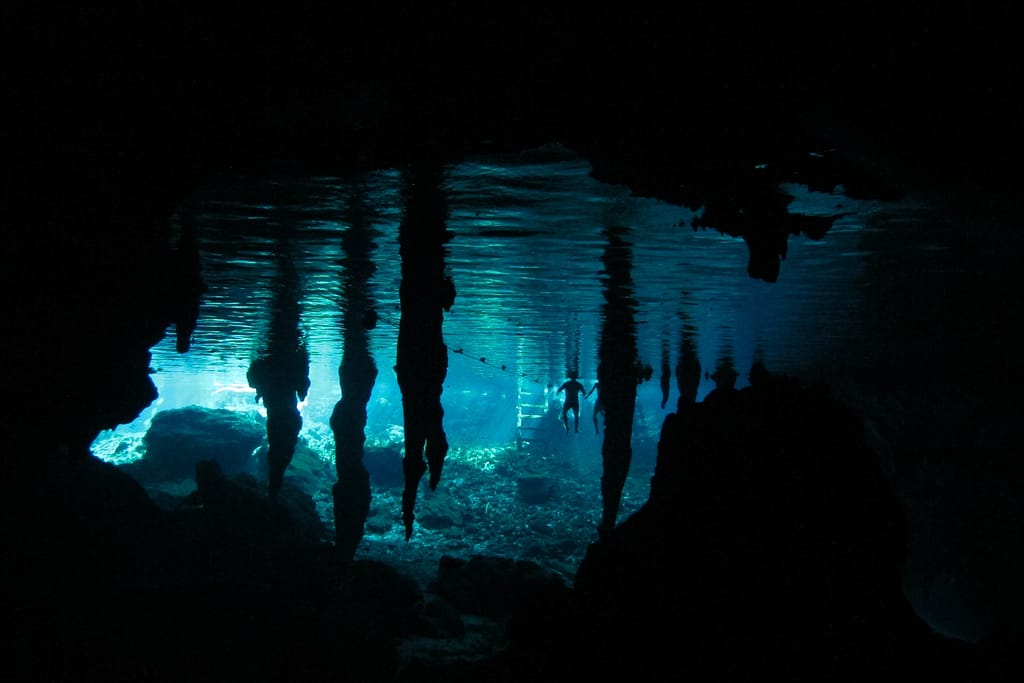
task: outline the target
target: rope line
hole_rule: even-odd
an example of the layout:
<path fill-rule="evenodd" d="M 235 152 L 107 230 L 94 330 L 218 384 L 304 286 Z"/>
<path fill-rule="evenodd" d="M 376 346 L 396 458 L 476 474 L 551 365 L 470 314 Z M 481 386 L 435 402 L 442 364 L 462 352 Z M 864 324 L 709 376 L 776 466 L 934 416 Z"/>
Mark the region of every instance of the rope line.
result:
<path fill-rule="evenodd" d="M 503 363 L 498 364 L 491 361 L 485 356 L 476 356 L 465 351 L 463 347 L 454 348 L 449 344 L 445 342 L 445 349 L 454 354 L 459 355 L 471 360 L 475 360 L 497 371 L 506 373 L 536 384 L 544 385 L 548 383 L 538 378 L 529 376 L 525 373 L 517 373 L 509 369 L 507 364 Z M 397 329 L 398 324 L 387 316 L 377 313 L 377 320 Z"/>

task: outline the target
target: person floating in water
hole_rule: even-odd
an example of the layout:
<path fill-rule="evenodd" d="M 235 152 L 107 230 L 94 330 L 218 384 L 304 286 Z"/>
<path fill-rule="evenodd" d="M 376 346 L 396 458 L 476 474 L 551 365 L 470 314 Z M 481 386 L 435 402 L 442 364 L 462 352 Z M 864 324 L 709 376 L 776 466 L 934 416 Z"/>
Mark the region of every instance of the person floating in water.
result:
<path fill-rule="evenodd" d="M 604 414 L 604 408 L 599 387 L 600 382 L 596 382 L 584 398 L 589 398 L 592 393 L 597 393 L 596 399 L 593 408 L 593 421 L 595 429 L 595 433 L 600 433 L 600 429 L 598 423 L 598 416 Z"/>
<path fill-rule="evenodd" d="M 585 387 L 577 380 L 578 374 L 573 371 L 568 374 L 569 379 L 558 388 L 557 393 L 565 392 L 566 395 L 561 414 L 561 419 L 566 432 L 569 433 L 568 416 L 568 412 L 572 409 L 574 416 L 574 422 L 575 432 L 578 433 L 578 427 L 580 408 L 579 396 L 585 392 Z"/>

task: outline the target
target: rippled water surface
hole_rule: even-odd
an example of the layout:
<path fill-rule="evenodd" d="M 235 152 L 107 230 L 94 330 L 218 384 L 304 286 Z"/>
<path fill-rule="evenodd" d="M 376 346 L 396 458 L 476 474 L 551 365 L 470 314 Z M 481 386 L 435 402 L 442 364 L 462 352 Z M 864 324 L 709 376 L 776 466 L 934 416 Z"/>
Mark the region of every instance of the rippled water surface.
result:
<path fill-rule="evenodd" d="M 596 379 L 606 275 L 602 262 L 607 228 L 621 227 L 628 250 L 639 361 L 652 367 L 653 377 L 639 387 L 637 429 L 655 432 L 677 398 L 674 374 L 685 336 L 693 341 L 703 369 L 711 373 L 719 362 L 732 362 L 743 385 L 753 360 L 760 357 L 771 370 L 806 376 L 861 362 L 875 351 L 870 335 L 874 290 L 866 279 L 873 254 L 863 245 L 881 222 L 921 221 L 921 208 L 911 204 L 856 201 L 839 194 L 813 194 L 798 186 L 789 187 L 793 213 L 841 215 L 823 240 L 793 235 L 776 284 L 752 279 L 746 274 L 747 247 L 741 239 L 690 226 L 691 210 L 633 196 L 627 189 L 593 180 L 586 162 L 555 146 L 514 156 L 471 160 L 449 167 L 445 191 L 449 212 L 446 263 L 458 294 L 443 323 L 451 364 L 443 396 L 451 441 L 466 447 L 511 442 L 522 405 L 562 383 L 569 368 L 577 368 L 588 389 Z M 250 362 L 267 346 L 270 323 L 282 301 L 298 304 L 300 330 L 310 354 L 312 386 L 303 413 L 306 424 L 324 423 L 340 394 L 337 373 L 343 350 L 343 236 L 356 214 L 372 226 L 374 271 L 368 284 L 380 318 L 368 339 L 380 372 L 371 403 L 367 432 L 370 440 L 392 438 L 401 421 L 401 400 L 393 371 L 399 311 L 400 264 L 397 229 L 402 218 L 401 177 L 397 171 L 380 171 L 354 182 L 330 177 L 221 178 L 212 181 L 191 203 L 207 290 L 190 352 L 177 355 L 170 337 L 153 349 L 154 379 L 162 396 L 150 411 L 191 404 L 213 406 L 254 403 L 244 375 Z M 668 396 L 663 409 L 662 377 L 667 374 Z M 715 387 L 706 376 L 699 395 Z"/>
<path fill-rule="evenodd" d="M 583 401 L 579 433 L 564 434 L 557 417 L 562 398 L 555 390 L 575 368 L 586 388 L 595 383 L 611 274 L 604 269 L 612 233 L 619 242 L 616 297 L 635 322 L 637 360 L 652 373 L 639 387 L 633 434 L 633 463 L 623 495 L 620 520 L 646 500 L 660 426 L 679 398 L 674 374 L 683 353 L 696 353 L 704 373 L 697 399 L 713 389 L 716 367 L 731 366 L 741 388 L 755 359 L 775 371 L 841 388 L 868 420 L 869 432 L 912 456 L 961 449 L 958 464 L 950 471 L 922 456 L 911 471 L 889 472 L 908 512 L 908 593 L 916 608 L 933 622 L 964 633 L 978 608 L 956 586 L 965 523 L 1001 540 L 1018 506 L 998 473 L 960 471 L 985 465 L 973 449 L 991 453 L 1015 442 L 1014 421 L 1022 406 L 1004 390 L 1017 368 L 1014 329 L 1019 329 L 1021 278 L 1006 240 L 1021 230 L 981 198 L 942 202 L 933 196 L 889 202 L 865 201 L 788 186 L 791 213 L 838 216 L 822 240 L 792 234 L 777 283 L 749 278 L 745 242 L 712 229 L 693 230 L 694 213 L 592 179 L 588 164 L 558 146 L 510 156 L 471 159 L 448 168 L 443 190 L 448 211 L 445 263 L 457 294 L 442 323 L 450 363 L 442 397 L 450 452 L 445 471 L 457 506 L 472 516 L 455 534 L 419 531 L 419 545 L 403 543 L 395 491 L 374 491 L 378 520 L 367 527 L 362 553 L 436 565 L 437 552 L 490 552 L 533 557 L 570 576 L 587 544 L 600 509 L 601 437 L 591 425 L 593 398 Z M 402 397 L 394 375 L 401 272 L 398 237 L 403 214 L 402 174 L 383 170 L 356 180 L 329 177 L 213 178 L 174 219 L 180 231 L 194 230 L 206 286 L 191 350 L 177 354 L 172 331 L 152 352 L 153 376 L 160 397 L 133 423 L 102 434 L 93 445 L 96 455 L 118 463 L 142 457 L 142 439 L 155 412 L 192 405 L 264 412 L 245 376 L 250 363 L 270 348 L 271 332 L 290 327 L 309 351 L 311 388 L 301 407 L 303 441 L 328 465 L 335 455 L 329 416 L 340 396 L 338 370 L 344 349 L 344 312 L 353 273 L 367 262 L 346 251 L 344 238 L 358 230 L 370 235 L 368 291 L 379 320 L 367 337 L 379 373 L 368 405 L 367 446 L 403 447 Z M 545 508 L 521 504 L 514 486 L 519 477 L 538 474 L 561 483 L 562 495 Z M 332 473 L 310 491 L 327 526 L 333 524 Z"/>

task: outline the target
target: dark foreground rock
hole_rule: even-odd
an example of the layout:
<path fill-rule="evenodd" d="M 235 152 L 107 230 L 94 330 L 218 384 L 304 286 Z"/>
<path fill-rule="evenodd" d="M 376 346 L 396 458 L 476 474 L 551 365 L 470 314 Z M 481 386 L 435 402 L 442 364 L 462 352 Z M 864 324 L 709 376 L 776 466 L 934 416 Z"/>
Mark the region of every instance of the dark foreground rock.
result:
<path fill-rule="evenodd" d="M 227 475 L 212 461 L 197 463 L 197 490 L 171 512 L 156 506 L 123 470 L 90 457 L 43 453 L 23 473 L 18 489 L 5 488 L 5 522 L 10 530 L 4 580 L 9 621 L 15 628 L 6 665 L 14 680 L 236 680 L 553 681 L 608 677 L 648 681 L 666 670 L 736 680 L 776 676 L 789 680 L 894 680 L 905 677 L 950 681 L 1004 681 L 1016 665 L 1012 641 L 977 646 L 939 636 L 912 611 L 900 588 L 904 546 L 901 512 L 864 437 L 860 420 L 820 389 L 757 373 L 750 388 L 717 392 L 669 417 L 664 425 L 650 499 L 637 513 L 589 548 L 571 587 L 530 563 L 499 557 L 444 558 L 430 587 L 379 560 L 342 561 L 326 541 L 307 494 L 291 486 L 273 503 L 250 474 Z"/>
<path fill-rule="evenodd" d="M 10 544 L 4 562 L 5 607 L 14 627 L 4 671 L 14 680 L 302 680 L 328 675 L 350 680 L 391 680 L 399 669 L 399 638 L 425 631 L 437 634 L 438 626 L 421 616 L 424 600 L 420 585 L 391 567 L 374 561 L 338 562 L 307 494 L 288 483 L 274 503 L 250 474 L 227 476 L 213 460 L 197 463 L 197 490 L 172 511 L 162 510 L 124 470 L 91 457 L 38 457 L 37 466 L 26 471 L 18 490 L 5 490 L 4 520 Z"/>
<path fill-rule="evenodd" d="M 705 401 L 669 417 L 664 425 L 650 501 L 612 533 L 589 547 L 571 592 L 524 604 L 509 624 L 509 648 L 485 667 L 466 675 L 466 680 L 584 680 L 594 676 L 652 681 L 666 671 L 699 673 L 710 680 L 747 680 L 769 676 L 789 680 L 896 680 L 907 677 L 962 681 L 999 680 L 1003 672 L 976 646 L 939 636 L 913 612 L 901 591 L 903 548 L 901 510 L 883 478 L 877 457 L 865 444 L 860 420 L 820 389 L 760 373 L 749 389 L 712 392 Z"/>
<path fill-rule="evenodd" d="M 560 577 L 531 561 L 475 555 L 466 560 L 445 556 L 441 558 L 433 590 L 463 612 L 504 620 L 522 608 L 523 604 L 540 596 L 561 595 L 568 590 Z"/>

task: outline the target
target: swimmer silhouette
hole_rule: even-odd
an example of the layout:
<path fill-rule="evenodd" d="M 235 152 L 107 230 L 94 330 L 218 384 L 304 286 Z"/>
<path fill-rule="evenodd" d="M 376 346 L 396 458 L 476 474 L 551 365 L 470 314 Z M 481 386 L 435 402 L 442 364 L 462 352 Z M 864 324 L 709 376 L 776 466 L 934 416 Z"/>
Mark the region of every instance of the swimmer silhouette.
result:
<path fill-rule="evenodd" d="M 573 371 L 568 374 L 569 379 L 560 386 L 557 391 L 559 393 L 565 392 L 566 395 L 561 414 L 561 419 L 567 435 L 569 431 L 568 418 L 568 412 L 572 409 L 574 416 L 574 424 L 575 432 L 578 433 L 578 427 L 580 408 L 579 396 L 585 392 L 584 386 L 578 380 L 577 372 Z"/>
<path fill-rule="evenodd" d="M 589 398 L 591 394 L 596 392 L 597 394 L 593 408 L 593 420 L 595 431 L 595 433 L 600 433 L 598 422 L 598 416 L 604 414 L 604 407 L 599 387 L 600 383 L 596 381 L 590 391 L 586 394 L 584 398 Z"/>

